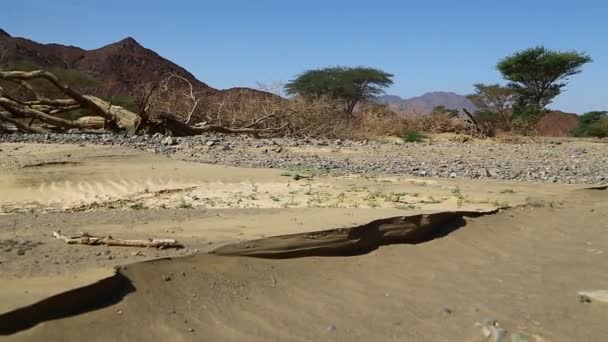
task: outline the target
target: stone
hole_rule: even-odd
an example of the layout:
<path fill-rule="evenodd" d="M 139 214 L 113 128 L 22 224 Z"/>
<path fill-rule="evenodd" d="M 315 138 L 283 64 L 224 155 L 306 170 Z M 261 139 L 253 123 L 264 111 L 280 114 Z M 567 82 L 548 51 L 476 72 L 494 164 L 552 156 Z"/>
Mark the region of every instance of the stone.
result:
<path fill-rule="evenodd" d="M 604 303 L 608 303 L 608 290 L 596 290 L 594 291 L 579 291 L 578 293 L 579 297 L 579 301 L 586 303 L 590 303 L 592 300 Z"/>
<path fill-rule="evenodd" d="M 449 314 L 448 315 L 453 313 L 453 310 L 450 308 L 446 306 L 442 307 L 440 311 L 445 314 Z"/>
<path fill-rule="evenodd" d="M 168 146 L 172 146 L 176 144 L 176 141 L 170 136 L 166 136 L 161 142 L 163 145 Z"/>

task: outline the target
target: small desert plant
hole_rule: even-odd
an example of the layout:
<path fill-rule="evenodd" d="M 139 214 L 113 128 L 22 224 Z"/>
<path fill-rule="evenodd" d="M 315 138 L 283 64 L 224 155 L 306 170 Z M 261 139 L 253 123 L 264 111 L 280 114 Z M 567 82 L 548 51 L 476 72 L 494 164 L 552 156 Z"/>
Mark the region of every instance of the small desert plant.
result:
<path fill-rule="evenodd" d="M 401 204 L 394 207 L 397 209 L 408 210 L 412 210 L 417 208 L 415 204 Z"/>
<path fill-rule="evenodd" d="M 190 203 L 186 202 L 187 201 L 183 198 L 181 198 L 179 203 L 177 204 L 177 208 L 180 209 L 192 209 L 193 207 L 194 206 Z"/>
<path fill-rule="evenodd" d="M 403 137 L 403 141 L 410 143 L 417 142 L 421 142 L 425 137 L 422 133 L 416 130 L 411 129 L 406 131 Z"/>
<path fill-rule="evenodd" d="M 131 204 L 129 207 L 134 210 L 141 210 L 146 208 L 144 204 L 142 203 L 133 203 L 135 204 Z"/>

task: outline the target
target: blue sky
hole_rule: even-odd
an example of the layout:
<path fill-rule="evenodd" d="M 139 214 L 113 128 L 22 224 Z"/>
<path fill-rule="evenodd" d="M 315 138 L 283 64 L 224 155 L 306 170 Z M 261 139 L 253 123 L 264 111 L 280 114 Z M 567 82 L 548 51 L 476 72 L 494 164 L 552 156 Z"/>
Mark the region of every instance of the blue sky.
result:
<path fill-rule="evenodd" d="M 15 36 L 24 36 L 40 42 L 56 42 L 91 49 L 131 36 L 147 47 L 191 71 L 198 78 L 214 87 L 254 86 L 258 83 L 273 85 L 287 81 L 306 69 L 337 65 L 378 67 L 395 74 L 395 84 L 386 92 L 404 97 L 416 96 L 428 91 L 450 91 L 466 94 L 472 91 L 472 84 L 479 82 L 490 83 L 502 81 L 494 67 L 498 59 L 517 50 L 541 44 L 553 49 L 584 51 L 592 56 L 594 63 L 587 65 L 582 74 L 573 77 L 566 91 L 550 107 L 578 113 L 608 108 L 608 0 L 515 0 L 503 1 L 481 0 L 415 0 L 411 1 L 367 0 L 250 0 L 197 1 L 191 0 L 110 0 L 98 1 L 76 0 L 19 0 L 3 6 L 0 12 L 0 27 Z"/>

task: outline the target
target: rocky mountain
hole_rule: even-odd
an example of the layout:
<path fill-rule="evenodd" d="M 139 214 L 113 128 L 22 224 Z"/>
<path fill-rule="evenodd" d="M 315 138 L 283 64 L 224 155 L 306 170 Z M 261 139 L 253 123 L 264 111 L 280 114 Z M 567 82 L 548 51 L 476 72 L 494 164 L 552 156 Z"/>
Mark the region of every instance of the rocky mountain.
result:
<path fill-rule="evenodd" d="M 452 92 L 444 92 L 438 91 L 426 93 L 420 96 L 406 99 L 393 95 L 385 95 L 380 97 L 379 101 L 387 105 L 392 109 L 398 112 L 405 113 L 412 115 L 420 115 L 429 113 L 437 106 L 443 106 L 448 109 L 456 109 L 461 110 L 464 108 L 471 112 L 475 112 L 475 107 L 471 101 L 466 98 L 466 96 L 457 94 Z"/>
<path fill-rule="evenodd" d="M 0 29 L 0 67 L 25 62 L 47 68 L 75 69 L 84 72 L 99 81 L 99 86 L 95 91 L 96 95 L 105 97 L 115 95 L 133 95 L 134 90 L 145 84 L 153 82 L 160 76 L 168 72 L 173 72 L 189 80 L 197 91 L 211 94 L 218 91 L 200 81 L 185 69 L 159 55 L 155 52 L 142 46 L 134 39 L 130 37 L 94 50 L 85 50 L 78 47 L 55 44 L 42 44 L 25 38 L 13 37 L 5 31 Z"/>
<path fill-rule="evenodd" d="M 0 68 L 11 65 L 24 64 L 33 65 L 45 68 L 73 69 L 83 72 L 98 81 L 93 90 L 93 94 L 102 97 L 108 97 L 118 95 L 136 95 L 136 90 L 147 84 L 152 84 L 162 75 L 169 73 L 174 73 L 185 78 L 193 85 L 195 92 L 208 97 L 208 102 L 217 102 L 229 97 L 260 97 L 265 96 L 276 97 L 276 95 L 254 89 L 241 87 L 222 90 L 216 89 L 199 80 L 185 69 L 153 51 L 142 46 L 133 38 L 129 37 L 117 42 L 92 50 L 85 50 L 79 47 L 56 44 L 42 44 L 25 38 L 13 37 L 5 31 L 0 28 Z"/>

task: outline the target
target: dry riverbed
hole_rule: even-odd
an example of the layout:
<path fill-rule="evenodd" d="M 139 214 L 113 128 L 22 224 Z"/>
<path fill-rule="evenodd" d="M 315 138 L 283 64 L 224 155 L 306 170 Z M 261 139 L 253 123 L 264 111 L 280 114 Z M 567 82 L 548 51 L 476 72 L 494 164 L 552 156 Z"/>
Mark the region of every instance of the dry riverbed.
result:
<path fill-rule="evenodd" d="M 605 143 L 578 141 L 519 146 L 508 163 L 511 169 L 539 153 L 545 158 L 535 163 L 539 166 L 576 163 L 579 174 L 554 180 L 538 178 L 541 184 L 492 177 L 492 168 L 480 179 L 466 179 L 464 169 L 493 151 L 495 165 L 512 144 L 435 142 L 413 145 L 336 143 L 299 146 L 238 138 L 236 142 L 186 139 L 177 141 L 140 144 L 138 138 L 108 146 L 81 138 L 75 143 L 49 144 L 59 137 L 41 137 L 48 143 L 0 143 L 0 303 L 0 321 L 15 327 L 0 326 L 3 339 L 19 341 L 137 340 L 222 341 L 233 340 L 356 341 L 360 340 L 485 341 L 499 335 L 531 341 L 605 341 L 607 334 L 608 305 L 593 291 L 608 290 L 607 268 L 608 192 L 601 189 L 601 171 L 606 169 Z M 54 230 L 71 236 L 80 232 L 127 239 L 173 238 L 184 244 L 184 249 L 155 249 L 70 245 L 51 237 Z M 428 163 L 462 160 L 463 173 L 444 178 L 372 167 L 369 160 L 412 161 L 416 152 L 424 155 Z M 451 212 L 440 233 L 413 240 L 382 240 L 368 223 L 394 217 L 385 227 L 398 229 L 401 237 L 428 225 L 443 213 Z M 301 160 L 300 165 L 270 165 L 278 168 L 248 168 L 203 164 L 187 160 L 206 161 L 221 154 L 225 157 L 214 164 L 255 166 L 234 160 Z M 100 301 L 53 316 L 53 301 L 74 301 L 70 294 L 85 301 L 94 292 Z M 243 249 L 281 256 L 280 260 L 213 255 L 206 252 Z M 315 250 L 327 240 L 333 245 L 332 258 Z M 306 245 L 307 257 L 293 258 L 288 251 Z M 309 164 L 309 160 L 338 161 L 335 168 Z M 359 248 L 371 239 L 380 242 L 372 248 Z M 364 164 L 373 172 L 350 172 Z M 582 155 L 565 160 L 560 156 L 578 152 Z M 590 186 L 561 183 L 591 183 L 599 189 L 589 190 Z"/>

